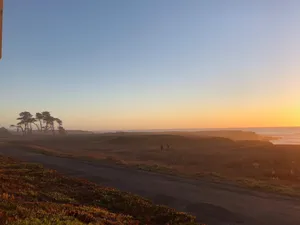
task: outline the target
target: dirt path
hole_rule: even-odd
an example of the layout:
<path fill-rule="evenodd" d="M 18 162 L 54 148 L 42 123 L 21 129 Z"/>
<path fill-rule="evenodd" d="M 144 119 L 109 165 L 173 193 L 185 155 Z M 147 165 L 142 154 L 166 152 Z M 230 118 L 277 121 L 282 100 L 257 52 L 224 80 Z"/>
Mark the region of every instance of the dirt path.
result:
<path fill-rule="evenodd" d="M 101 185 L 113 187 L 141 195 L 150 198 L 155 202 L 173 207 L 181 211 L 186 211 L 197 216 L 201 222 L 205 222 L 211 225 L 232 225 L 236 224 L 259 225 L 300 225 L 300 200 L 272 194 L 261 193 L 244 189 L 226 184 L 220 184 L 203 181 L 198 181 L 140 171 L 132 169 L 109 165 L 102 165 L 90 163 L 75 159 L 62 158 L 53 156 L 48 156 L 16 149 L 0 149 L 0 154 L 31 162 L 43 163 L 45 167 L 55 169 L 65 174 L 80 177 L 86 178 Z"/>

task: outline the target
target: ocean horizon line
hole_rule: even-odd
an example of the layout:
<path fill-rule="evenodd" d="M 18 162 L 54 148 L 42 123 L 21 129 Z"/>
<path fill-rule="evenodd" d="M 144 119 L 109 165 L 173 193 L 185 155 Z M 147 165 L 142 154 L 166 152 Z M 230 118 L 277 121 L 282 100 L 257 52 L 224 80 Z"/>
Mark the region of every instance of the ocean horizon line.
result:
<path fill-rule="evenodd" d="M 165 128 L 167 129 L 162 128 L 154 129 L 156 128 L 150 129 L 114 129 L 94 130 L 89 130 L 87 131 L 96 132 L 150 132 L 169 131 L 198 131 L 217 130 L 245 130 L 264 129 L 300 129 L 300 126 L 273 126 L 275 127 L 269 126 L 271 127 L 239 127 L 219 128 Z"/>

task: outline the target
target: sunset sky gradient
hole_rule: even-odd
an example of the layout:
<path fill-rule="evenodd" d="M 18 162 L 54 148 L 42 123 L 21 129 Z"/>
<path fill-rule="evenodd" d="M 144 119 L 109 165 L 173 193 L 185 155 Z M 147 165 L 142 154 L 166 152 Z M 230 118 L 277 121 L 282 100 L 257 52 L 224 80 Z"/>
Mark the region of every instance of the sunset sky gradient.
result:
<path fill-rule="evenodd" d="M 6 0 L 4 4 L 3 49 L 3 58 L 0 62 L 0 127 L 14 123 L 18 112 L 27 110 L 33 113 L 44 110 L 50 111 L 65 122 L 65 127 L 69 129 L 82 129 L 99 130 L 189 128 L 284 126 L 296 126 L 300 124 L 300 1 L 284 0 L 253 0 L 249 1 L 227 0 L 144 0 L 88 0 L 54 0 L 50 1 L 30 0 Z"/>

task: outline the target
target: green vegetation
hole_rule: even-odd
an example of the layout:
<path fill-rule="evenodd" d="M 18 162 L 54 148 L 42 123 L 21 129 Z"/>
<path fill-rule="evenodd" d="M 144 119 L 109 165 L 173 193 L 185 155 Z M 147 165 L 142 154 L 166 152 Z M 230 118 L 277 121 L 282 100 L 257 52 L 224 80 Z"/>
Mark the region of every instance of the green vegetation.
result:
<path fill-rule="evenodd" d="M 47 170 L 38 164 L 29 164 L 20 162 L 0 156 L 0 224 L 25 225 L 46 225 L 50 224 L 73 225 L 91 224 L 112 225 L 118 225 L 125 224 L 129 225 L 148 224 L 170 224 L 182 224 L 191 225 L 196 224 L 194 217 L 184 213 L 178 212 L 170 208 L 158 205 L 154 205 L 151 201 L 129 193 L 119 191 L 111 188 L 101 187 L 85 180 L 66 177 L 52 170 Z"/>

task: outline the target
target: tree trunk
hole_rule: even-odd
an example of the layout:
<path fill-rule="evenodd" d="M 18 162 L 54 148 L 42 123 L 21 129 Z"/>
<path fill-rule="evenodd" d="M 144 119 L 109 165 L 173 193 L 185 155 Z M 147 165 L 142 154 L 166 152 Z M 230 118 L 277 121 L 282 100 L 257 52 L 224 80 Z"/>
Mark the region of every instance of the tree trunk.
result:
<path fill-rule="evenodd" d="M 32 123 L 29 123 L 30 131 L 29 133 L 32 134 Z"/>
<path fill-rule="evenodd" d="M 24 135 L 28 134 L 27 133 L 27 123 L 25 123 L 24 126 Z"/>
<path fill-rule="evenodd" d="M 48 131 L 49 123 L 47 121 L 46 124 L 44 131 L 46 133 Z"/>
<path fill-rule="evenodd" d="M 22 126 L 19 126 L 20 130 L 21 129 L 23 137 L 25 134 L 25 132 Z"/>
<path fill-rule="evenodd" d="M 52 125 L 52 131 L 53 137 L 55 135 L 54 122 Z"/>
<path fill-rule="evenodd" d="M 39 120 L 40 126 L 40 132 L 44 131 L 43 130 L 42 122 L 43 121 Z"/>

